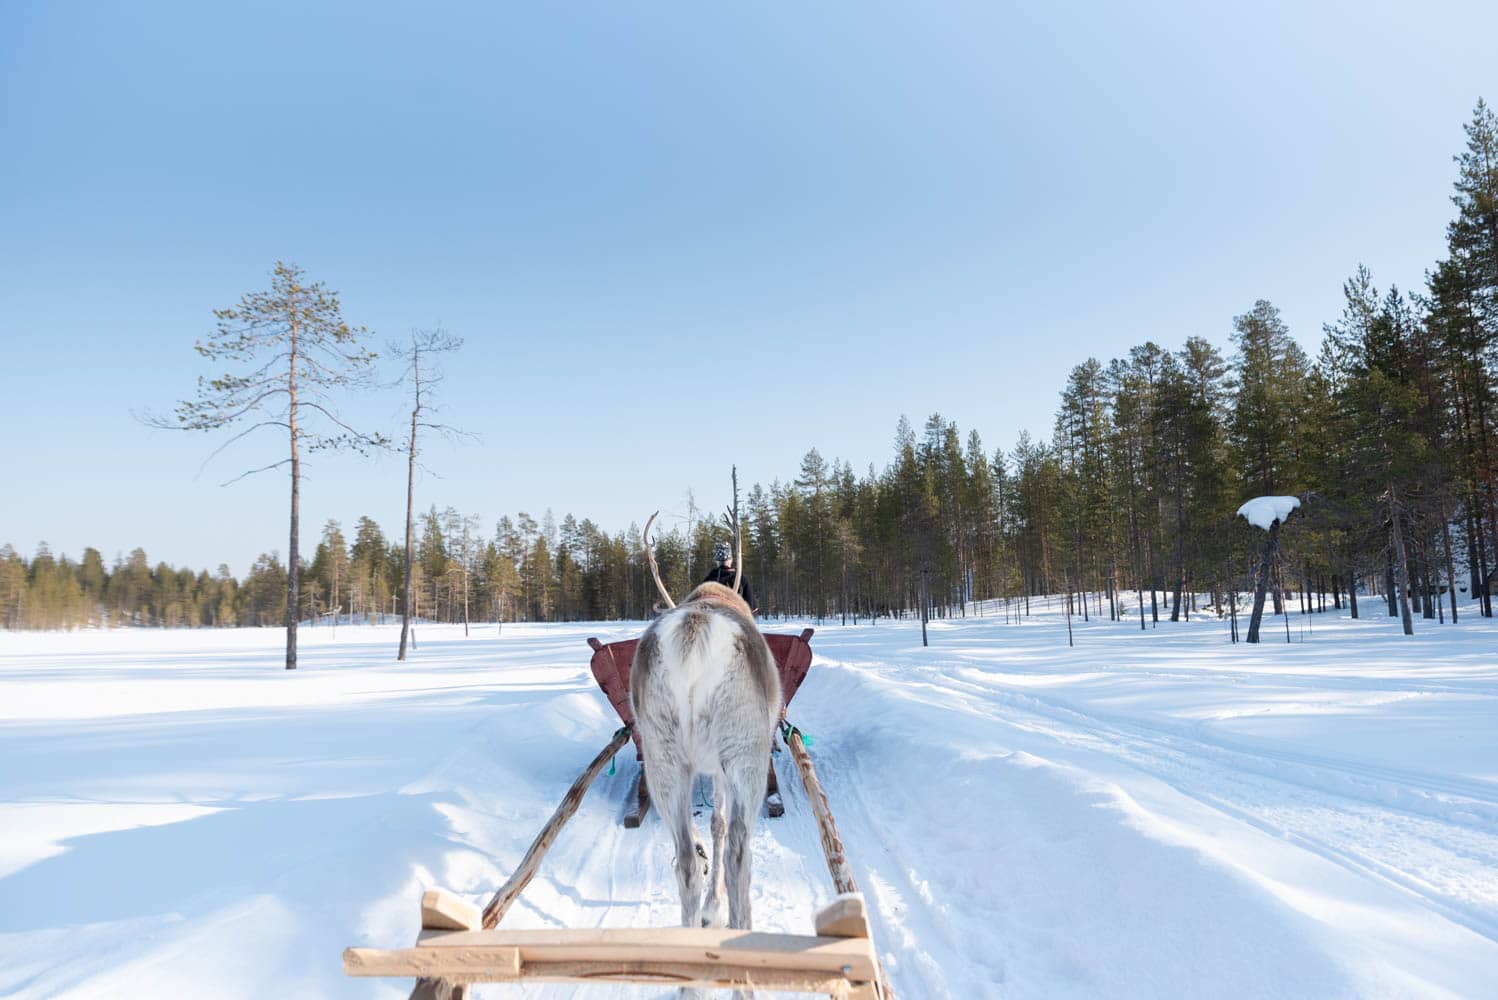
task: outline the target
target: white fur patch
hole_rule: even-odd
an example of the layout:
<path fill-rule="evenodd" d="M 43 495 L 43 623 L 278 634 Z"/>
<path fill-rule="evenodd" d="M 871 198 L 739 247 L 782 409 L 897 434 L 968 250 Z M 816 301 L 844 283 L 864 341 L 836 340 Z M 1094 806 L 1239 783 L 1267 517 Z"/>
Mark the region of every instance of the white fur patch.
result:
<path fill-rule="evenodd" d="M 694 609 L 691 614 L 705 616 L 707 625 L 690 642 L 686 642 L 683 627 L 689 614 L 669 614 L 659 627 L 663 663 L 674 663 L 671 691 L 682 727 L 681 740 L 691 758 L 700 761 L 711 760 L 715 755 L 707 732 L 698 732 L 697 721 L 705 715 L 726 674 L 726 668 L 734 656 L 737 628 L 725 615 Z"/>

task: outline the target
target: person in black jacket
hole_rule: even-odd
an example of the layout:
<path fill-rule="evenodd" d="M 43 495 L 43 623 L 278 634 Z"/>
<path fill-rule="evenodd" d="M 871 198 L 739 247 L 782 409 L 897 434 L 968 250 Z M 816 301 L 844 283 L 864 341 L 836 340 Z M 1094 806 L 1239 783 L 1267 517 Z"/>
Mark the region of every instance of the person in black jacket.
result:
<path fill-rule="evenodd" d="M 733 589 L 735 575 L 733 551 L 728 543 L 719 541 L 714 546 L 714 560 L 716 564 L 702 582 L 716 582 Z M 752 611 L 757 613 L 757 608 L 747 576 L 739 575 L 739 592 Z"/>

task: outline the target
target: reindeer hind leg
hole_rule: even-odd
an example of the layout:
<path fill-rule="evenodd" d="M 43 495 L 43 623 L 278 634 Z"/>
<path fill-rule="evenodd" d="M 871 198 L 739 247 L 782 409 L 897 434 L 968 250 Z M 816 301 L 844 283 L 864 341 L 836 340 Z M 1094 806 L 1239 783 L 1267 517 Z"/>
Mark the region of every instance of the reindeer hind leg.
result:
<path fill-rule="evenodd" d="M 671 833 L 675 850 L 675 870 L 680 898 L 682 927 L 699 927 L 704 878 L 696 833 L 692 819 L 691 788 L 691 772 L 685 766 L 668 764 L 663 758 L 669 755 L 656 751 L 647 776 L 661 816 Z"/>
<path fill-rule="evenodd" d="M 706 927 L 724 927 L 726 915 L 726 893 L 724 855 L 728 825 L 725 792 L 727 784 L 726 778 L 720 774 L 712 779 L 712 799 L 713 807 L 711 821 L 712 845 L 712 862 L 708 885 L 708 893 L 702 916 L 702 924 Z"/>
<path fill-rule="evenodd" d="M 738 769 L 737 780 L 731 783 L 727 792 L 726 854 L 724 862 L 728 896 L 728 928 L 748 930 L 752 927 L 751 901 L 752 833 L 760 802 L 764 795 L 764 773 L 760 768 L 760 757 L 756 754 L 750 767 Z M 753 1000 L 753 990 L 736 990 L 733 995 L 735 1000 Z"/>
<path fill-rule="evenodd" d="M 671 838 L 676 846 L 676 887 L 682 898 L 682 927 L 700 927 L 703 916 L 703 890 L 706 879 L 703 869 L 703 845 L 698 841 L 697 828 L 692 821 L 692 769 L 683 763 L 670 769 L 656 768 L 650 775 L 650 783 L 663 819 L 671 829 Z M 707 992 L 696 987 L 684 987 L 677 991 L 677 1000 L 706 1000 Z"/>
<path fill-rule="evenodd" d="M 764 795 L 765 778 L 760 755 L 746 755 L 749 762 L 739 762 L 726 782 L 727 817 L 726 830 L 727 837 L 725 865 L 729 908 L 728 926 L 737 929 L 751 929 L 750 899 L 751 895 L 751 839 L 759 804 Z"/>

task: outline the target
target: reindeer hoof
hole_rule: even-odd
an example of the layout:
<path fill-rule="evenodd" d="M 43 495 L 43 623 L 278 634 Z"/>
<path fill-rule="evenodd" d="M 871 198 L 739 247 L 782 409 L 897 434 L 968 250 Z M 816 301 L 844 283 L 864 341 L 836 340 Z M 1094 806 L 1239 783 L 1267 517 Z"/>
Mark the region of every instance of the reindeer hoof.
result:
<path fill-rule="evenodd" d="M 701 919 L 701 923 L 704 928 L 716 928 L 726 926 L 726 918 L 724 902 L 721 897 L 713 896 L 708 899 L 703 908 Z"/>

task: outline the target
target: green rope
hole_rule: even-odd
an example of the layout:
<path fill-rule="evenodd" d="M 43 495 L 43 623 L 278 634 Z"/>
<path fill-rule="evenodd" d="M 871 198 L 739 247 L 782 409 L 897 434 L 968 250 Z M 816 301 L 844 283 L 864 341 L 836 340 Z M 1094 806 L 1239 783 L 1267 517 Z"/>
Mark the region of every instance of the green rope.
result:
<path fill-rule="evenodd" d="M 810 735 L 794 726 L 787 720 L 783 720 L 781 724 L 781 732 L 784 741 L 788 747 L 792 733 L 794 733 L 800 736 L 804 746 L 809 748 L 814 745 L 814 740 Z"/>
<path fill-rule="evenodd" d="M 617 752 L 610 760 L 610 766 L 607 775 L 613 777 L 616 773 L 616 766 Z M 623 726 L 614 733 L 615 740 L 622 735 L 630 733 L 631 729 L 629 725 Z"/>

